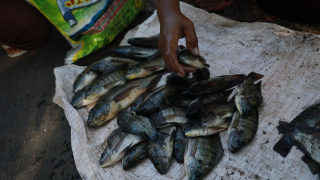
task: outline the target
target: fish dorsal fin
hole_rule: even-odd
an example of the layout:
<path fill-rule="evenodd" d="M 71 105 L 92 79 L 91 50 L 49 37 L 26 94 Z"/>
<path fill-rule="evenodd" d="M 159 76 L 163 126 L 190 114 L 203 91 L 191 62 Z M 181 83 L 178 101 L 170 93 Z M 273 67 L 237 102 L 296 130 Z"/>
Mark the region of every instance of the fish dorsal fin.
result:
<path fill-rule="evenodd" d="M 121 92 L 114 97 L 114 101 L 117 102 L 119 102 L 124 99 L 127 98 L 134 89 L 140 85 L 135 85 L 137 86 L 133 86 L 126 89 Z"/>
<path fill-rule="evenodd" d="M 251 79 L 252 81 L 256 81 L 264 77 L 264 75 L 253 72 L 252 72 L 250 73 L 249 73 L 246 79 Z"/>

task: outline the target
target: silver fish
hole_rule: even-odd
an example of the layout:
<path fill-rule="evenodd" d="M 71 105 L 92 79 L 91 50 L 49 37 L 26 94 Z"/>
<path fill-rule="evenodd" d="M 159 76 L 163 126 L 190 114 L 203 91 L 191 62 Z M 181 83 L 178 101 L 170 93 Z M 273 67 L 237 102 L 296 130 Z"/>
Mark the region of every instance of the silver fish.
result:
<path fill-rule="evenodd" d="M 105 73 L 100 76 L 93 81 L 89 86 L 86 93 L 86 99 L 90 100 L 94 100 L 98 101 L 99 98 L 105 94 L 111 91 L 114 87 L 124 84 L 126 81 L 124 77 L 127 71 L 125 70 L 120 70 L 114 70 L 110 72 Z"/>
<path fill-rule="evenodd" d="M 235 153 L 241 149 L 241 148 L 250 143 L 253 139 L 256 133 L 258 125 L 258 119 L 259 119 L 257 110 L 255 110 L 248 115 L 246 116 L 240 116 L 240 114 L 237 110 L 234 114 L 232 118 L 232 121 L 228 129 L 228 148 L 231 153 Z"/>
<path fill-rule="evenodd" d="M 183 126 L 177 126 L 176 129 L 176 134 L 174 142 L 174 146 L 173 155 L 178 163 L 183 163 L 184 161 L 184 155 L 187 141 L 187 137 L 185 136 L 184 132 L 186 125 L 181 125 Z"/>
<path fill-rule="evenodd" d="M 242 115 L 246 115 L 258 108 L 262 102 L 261 87 L 261 81 L 255 85 L 254 82 L 262 78 L 264 76 L 263 75 L 252 72 L 247 76 L 247 77 L 244 82 L 237 87 L 237 93 L 235 97 L 235 100 L 237 108 L 241 116 Z"/>
<path fill-rule="evenodd" d="M 128 39 L 127 43 L 133 46 L 151 47 L 153 47 L 157 48 L 159 43 L 160 34 L 158 34 L 148 37 L 137 37 Z"/>
<path fill-rule="evenodd" d="M 156 128 L 161 128 L 170 126 L 181 125 L 188 123 L 189 120 L 186 118 L 185 113 L 185 109 L 180 107 L 171 107 L 154 114 L 150 116 L 150 121 L 151 121 L 155 124 Z"/>
<path fill-rule="evenodd" d="M 80 108 L 93 103 L 96 101 L 94 100 L 89 100 L 85 98 L 86 92 L 88 88 L 89 87 L 86 87 L 76 92 L 71 101 L 71 105 L 76 108 Z"/>
<path fill-rule="evenodd" d="M 230 120 L 226 120 L 225 122 L 220 125 L 212 127 L 202 127 L 196 123 L 191 124 L 186 127 L 185 131 L 185 135 L 189 137 L 191 137 L 206 136 L 216 134 L 229 128 Z"/>
<path fill-rule="evenodd" d="M 218 163 L 221 159 L 224 151 L 222 145 L 219 134 L 214 134 L 216 135 L 197 137 L 188 137 L 187 146 L 186 151 L 184 157 L 184 161 L 185 169 L 188 180 L 200 180 L 204 178 Z"/>
<path fill-rule="evenodd" d="M 143 138 L 121 130 L 119 128 L 115 130 L 114 130 L 108 138 L 107 143 L 107 145 L 104 150 L 102 154 L 99 162 L 101 167 L 106 167 L 111 165 L 117 162 L 124 156 L 128 149 L 142 141 L 143 141 Z"/>
<path fill-rule="evenodd" d="M 169 106 L 173 101 L 181 96 L 183 91 L 183 87 L 179 86 L 165 86 L 165 85 L 161 87 L 152 91 L 153 92 L 143 100 L 137 100 L 142 103 L 138 104 L 136 103 L 131 107 L 131 111 L 135 111 L 137 114 L 142 115 L 147 115 L 152 114 L 158 112 L 163 109 L 168 108 Z"/>
<path fill-rule="evenodd" d="M 77 77 L 73 85 L 73 91 L 76 92 L 88 85 L 100 74 L 109 69 L 112 68 L 125 64 L 128 64 L 129 66 L 130 67 L 138 63 L 139 62 L 125 58 L 108 56 L 108 57 L 103 58 L 92 64 L 86 67 Z"/>
<path fill-rule="evenodd" d="M 129 69 L 127 74 L 126 75 L 126 79 L 131 80 L 133 79 L 145 77 L 155 73 L 162 70 L 167 69 L 166 65 L 162 56 L 159 52 L 151 56 L 151 58 L 149 57 L 147 61 L 144 61 Z"/>
<path fill-rule="evenodd" d="M 146 117 L 136 115 L 134 112 L 126 111 L 121 111 L 120 113 L 119 111 L 117 122 L 118 126 L 123 130 L 143 137 L 148 137 L 152 139 L 154 139 L 155 134 L 156 136 L 157 131 L 155 127 L 151 121 Z"/>
<path fill-rule="evenodd" d="M 146 59 L 150 56 L 154 54 L 154 53 L 158 51 L 158 48 L 149 48 L 133 46 L 120 46 L 117 48 L 113 49 L 113 53 L 114 53 L 119 56 L 128 58 L 141 59 Z"/>
<path fill-rule="evenodd" d="M 232 117 L 235 107 L 234 98 L 227 103 L 219 103 L 215 104 L 215 103 L 207 105 L 199 112 L 200 120 L 200 125 L 203 127 L 209 127 L 218 126 L 225 122 L 227 118 L 228 118 Z"/>
<path fill-rule="evenodd" d="M 171 158 L 173 150 L 173 146 L 176 128 L 173 126 L 165 128 L 159 130 L 159 132 L 167 135 L 165 139 L 160 139 L 155 141 L 150 139 L 148 143 L 148 151 L 149 157 L 160 174 L 165 174 L 169 169 L 171 161 Z"/>
<path fill-rule="evenodd" d="M 148 142 L 146 141 L 144 141 L 136 145 L 129 149 L 125 155 L 122 160 L 123 169 L 126 170 L 133 168 L 145 158 L 148 156 Z"/>
<path fill-rule="evenodd" d="M 90 110 L 87 123 L 88 127 L 98 127 L 106 123 L 118 115 L 118 112 L 127 108 L 142 94 L 154 87 L 158 83 L 162 76 L 162 74 L 157 74 L 155 75 L 149 76 L 145 78 L 136 80 L 130 81 L 114 89 L 109 93 L 102 97 L 98 102 L 95 107 Z"/>

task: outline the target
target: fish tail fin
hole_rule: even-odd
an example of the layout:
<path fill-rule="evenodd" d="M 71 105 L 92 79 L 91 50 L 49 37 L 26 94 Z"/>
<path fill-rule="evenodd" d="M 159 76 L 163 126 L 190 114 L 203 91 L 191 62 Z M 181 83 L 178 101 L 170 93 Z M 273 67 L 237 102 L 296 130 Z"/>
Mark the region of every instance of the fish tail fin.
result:
<path fill-rule="evenodd" d="M 292 125 L 288 123 L 283 121 L 279 121 L 279 126 L 277 128 L 279 132 L 280 133 L 286 135 L 284 134 L 289 134 L 295 131 L 295 127 Z"/>
<path fill-rule="evenodd" d="M 264 75 L 253 72 L 252 72 L 248 74 L 247 79 L 251 79 L 255 81 L 256 81 L 264 77 Z"/>
<path fill-rule="evenodd" d="M 283 137 L 274 145 L 273 150 L 278 153 L 283 157 L 286 157 L 290 151 L 293 145 L 293 142 L 292 144 L 291 139 L 285 136 L 286 137 Z"/>
<path fill-rule="evenodd" d="M 204 66 L 205 67 L 197 68 L 197 69 L 195 73 L 193 73 L 193 75 L 196 79 L 201 80 L 208 80 L 210 77 L 210 72 L 208 68 Z"/>
<path fill-rule="evenodd" d="M 307 164 L 311 172 L 315 175 L 315 174 L 319 174 L 320 172 L 320 164 L 316 163 L 315 161 L 310 158 L 306 156 L 303 156 L 301 159 Z"/>

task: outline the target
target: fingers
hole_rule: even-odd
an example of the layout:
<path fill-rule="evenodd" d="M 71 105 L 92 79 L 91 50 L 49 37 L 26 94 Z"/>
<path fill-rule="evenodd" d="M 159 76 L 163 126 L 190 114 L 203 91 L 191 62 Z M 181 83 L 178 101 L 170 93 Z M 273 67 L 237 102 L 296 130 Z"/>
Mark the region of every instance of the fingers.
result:
<path fill-rule="evenodd" d="M 189 73 L 195 73 L 196 72 L 196 68 L 194 67 L 181 64 L 181 65 L 184 70 L 186 74 Z"/>
<path fill-rule="evenodd" d="M 187 21 L 186 22 L 184 26 L 184 31 L 186 42 L 187 47 L 190 52 L 196 56 L 198 56 L 199 55 L 198 40 L 194 26 L 194 25 L 191 20 Z"/>

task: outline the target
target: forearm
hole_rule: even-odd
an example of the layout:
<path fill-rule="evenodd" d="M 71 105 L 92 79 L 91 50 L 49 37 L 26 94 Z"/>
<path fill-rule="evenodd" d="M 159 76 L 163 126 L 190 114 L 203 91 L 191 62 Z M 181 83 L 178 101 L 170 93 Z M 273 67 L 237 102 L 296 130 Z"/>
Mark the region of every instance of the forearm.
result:
<path fill-rule="evenodd" d="M 157 0 L 156 3 L 157 8 L 157 12 L 159 19 L 160 23 L 163 23 L 163 21 L 166 21 L 170 16 L 175 14 L 179 14 L 181 13 L 179 4 L 179 0 Z"/>

